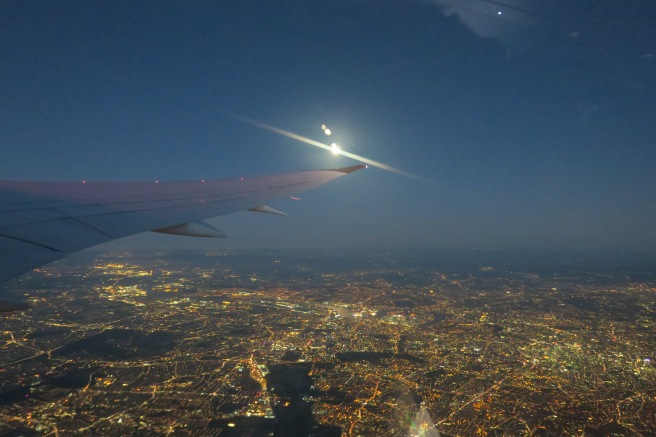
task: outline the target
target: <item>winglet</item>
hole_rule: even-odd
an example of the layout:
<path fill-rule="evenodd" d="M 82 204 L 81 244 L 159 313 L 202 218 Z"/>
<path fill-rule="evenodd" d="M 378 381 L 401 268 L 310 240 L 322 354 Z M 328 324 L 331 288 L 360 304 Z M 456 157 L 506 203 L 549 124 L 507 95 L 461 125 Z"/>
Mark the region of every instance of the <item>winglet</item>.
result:
<path fill-rule="evenodd" d="M 348 174 L 367 167 L 366 165 L 354 165 L 356 166 L 345 167 L 332 170 Z"/>

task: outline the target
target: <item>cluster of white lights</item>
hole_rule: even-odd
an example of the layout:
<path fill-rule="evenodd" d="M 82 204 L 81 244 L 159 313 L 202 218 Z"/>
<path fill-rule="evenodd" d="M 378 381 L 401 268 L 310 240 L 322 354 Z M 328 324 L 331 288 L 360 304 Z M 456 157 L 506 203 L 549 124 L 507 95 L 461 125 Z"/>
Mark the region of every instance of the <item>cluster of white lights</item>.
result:
<path fill-rule="evenodd" d="M 338 155 L 342 153 L 342 151 L 341 147 L 334 142 L 330 144 L 330 150 L 334 155 Z M 330 136 L 333 132 L 328 128 L 326 124 L 322 124 L 321 127 L 324 132 L 327 136 Z"/>

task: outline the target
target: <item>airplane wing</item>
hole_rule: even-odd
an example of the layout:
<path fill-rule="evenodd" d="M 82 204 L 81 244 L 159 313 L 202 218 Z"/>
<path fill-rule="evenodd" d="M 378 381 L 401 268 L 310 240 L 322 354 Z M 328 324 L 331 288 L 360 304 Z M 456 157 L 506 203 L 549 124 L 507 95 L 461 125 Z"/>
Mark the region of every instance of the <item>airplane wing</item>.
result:
<path fill-rule="evenodd" d="M 296 195 L 364 167 L 359 165 L 340 169 L 297 172 L 264 177 L 227 180 L 205 180 L 174 182 L 157 181 L 149 182 L 50 182 L 0 181 L 0 283 L 77 251 L 115 239 L 147 231 L 196 236 L 223 236 L 220 232 L 201 220 L 248 209 L 261 212 L 280 213 L 266 204 Z M 0 311 L 15 309 L 14 304 L 0 293 Z"/>

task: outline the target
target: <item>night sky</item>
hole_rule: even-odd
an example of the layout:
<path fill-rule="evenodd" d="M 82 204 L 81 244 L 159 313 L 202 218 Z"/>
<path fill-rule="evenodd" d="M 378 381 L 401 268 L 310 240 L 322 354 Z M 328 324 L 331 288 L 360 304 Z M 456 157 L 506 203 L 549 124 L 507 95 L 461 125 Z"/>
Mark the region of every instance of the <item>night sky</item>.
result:
<path fill-rule="evenodd" d="M 389 1 L 382 0 L 188 1 L 53 1 L 1 0 L 0 5 L 0 179 L 77 180 L 167 180 L 238 177 L 353 165 L 357 162 L 253 126 L 226 115 L 231 112 L 324 142 L 336 141 L 346 150 L 400 169 L 417 179 L 370 167 L 304 195 L 302 201 L 273 204 L 291 215 L 285 218 L 245 212 L 210 221 L 230 237 L 211 242 L 163 236 L 136 237 L 120 242 L 121 247 L 188 246 L 227 248 L 322 247 L 410 248 L 415 247 L 580 249 L 656 251 L 656 5 L 653 0 L 481 0 Z M 334 132 L 330 139 L 320 129 L 324 122 Z"/>

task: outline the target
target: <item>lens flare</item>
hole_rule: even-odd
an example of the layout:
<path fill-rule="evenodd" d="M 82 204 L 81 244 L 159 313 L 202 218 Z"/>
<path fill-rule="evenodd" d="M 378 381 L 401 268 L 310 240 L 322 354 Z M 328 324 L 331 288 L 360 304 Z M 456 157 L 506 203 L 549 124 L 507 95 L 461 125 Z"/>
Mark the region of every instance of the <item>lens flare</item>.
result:
<path fill-rule="evenodd" d="M 342 153 L 342 152 L 341 148 L 335 143 L 332 143 L 331 146 L 331 151 L 334 155 L 338 155 Z"/>
<path fill-rule="evenodd" d="M 404 171 L 374 160 L 345 151 L 335 144 L 338 149 L 338 153 L 335 153 L 335 149 L 331 146 L 286 130 L 269 125 L 246 117 L 231 113 L 225 113 L 234 118 L 249 124 L 269 131 L 298 141 L 310 145 L 329 151 L 337 155 L 338 154 L 375 167 L 394 173 L 408 177 L 412 179 L 431 184 L 435 184 L 435 182 Z"/>

